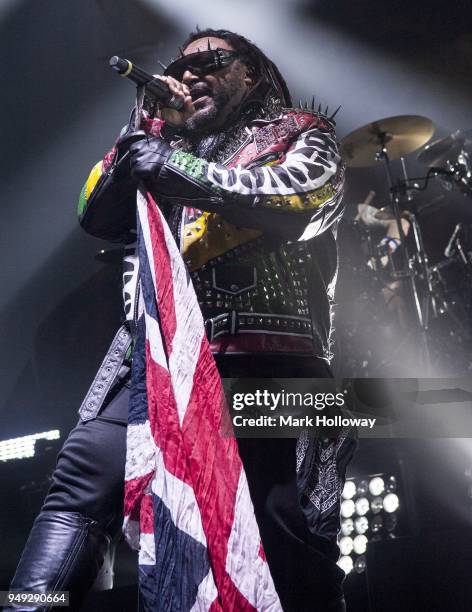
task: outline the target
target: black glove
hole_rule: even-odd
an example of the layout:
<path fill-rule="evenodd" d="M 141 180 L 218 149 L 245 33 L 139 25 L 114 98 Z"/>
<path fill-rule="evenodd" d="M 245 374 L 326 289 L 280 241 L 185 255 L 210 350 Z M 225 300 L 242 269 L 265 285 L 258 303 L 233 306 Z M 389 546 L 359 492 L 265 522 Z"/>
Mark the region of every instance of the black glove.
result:
<path fill-rule="evenodd" d="M 133 142 L 129 149 L 130 159 L 130 166 L 131 176 L 140 183 L 144 185 L 148 190 L 156 189 L 160 171 L 174 150 L 170 145 L 160 138 L 150 137 L 143 132 L 142 138 L 138 141 Z M 136 138 L 142 132 L 135 132 Z"/>

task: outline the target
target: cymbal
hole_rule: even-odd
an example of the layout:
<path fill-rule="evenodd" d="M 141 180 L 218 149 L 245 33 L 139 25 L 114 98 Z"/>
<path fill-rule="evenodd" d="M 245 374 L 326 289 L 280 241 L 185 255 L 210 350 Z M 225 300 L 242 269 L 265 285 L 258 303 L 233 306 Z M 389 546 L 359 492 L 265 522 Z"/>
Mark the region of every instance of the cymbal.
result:
<path fill-rule="evenodd" d="M 364 167 L 373 165 L 376 161 L 376 155 L 384 144 L 391 161 L 414 151 L 424 145 L 430 139 L 434 132 L 434 125 L 432 121 L 425 117 L 413 115 L 402 115 L 394 117 L 386 118 L 368 124 L 352 132 L 341 141 L 341 155 L 348 167 Z"/>
<path fill-rule="evenodd" d="M 417 159 L 420 163 L 430 167 L 435 166 L 442 166 L 446 161 L 455 159 L 463 148 L 472 146 L 472 130 L 468 130 L 464 132 L 458 130 L 448 136 L 437 140 L 425 146 L 422 151 L 418 154 Z"/>

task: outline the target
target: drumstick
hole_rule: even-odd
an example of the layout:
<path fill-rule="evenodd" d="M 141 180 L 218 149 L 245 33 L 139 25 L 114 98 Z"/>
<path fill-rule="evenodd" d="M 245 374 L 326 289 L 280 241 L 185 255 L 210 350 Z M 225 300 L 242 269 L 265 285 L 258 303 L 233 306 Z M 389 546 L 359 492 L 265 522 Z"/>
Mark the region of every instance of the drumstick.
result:
<path fill-rule="evenodd" d="M 364 202 L 358 204 L 357 207 L 358 212 L 356 216 L 355 220 L 359 220 L 362 212 L 366 206 L 370 205 L 376 194 L 376 192 L 372 190 L 370 190 Z"/>
<path fill-rule="evenodd" d="M 366 198 L 362 204 L 362 206 L 366 206 L 370 205 L 376 194 L 377 193 L 373 190 L 370 190 Z"/>

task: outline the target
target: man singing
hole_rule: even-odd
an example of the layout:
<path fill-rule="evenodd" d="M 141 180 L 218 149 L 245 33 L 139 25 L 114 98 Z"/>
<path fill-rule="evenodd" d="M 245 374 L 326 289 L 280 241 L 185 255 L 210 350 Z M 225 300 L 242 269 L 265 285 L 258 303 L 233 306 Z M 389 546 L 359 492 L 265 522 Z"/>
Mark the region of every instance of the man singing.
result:
<path fill-rule="evenodd" d="M 100 568 L 108 546 L 121 527 L 128 401 L 139 385 L 129 374 L 131 362 L 143 359 L 135 308 L 139 300 L 131 246 L 136 229 L 136 192 L 139 187 L 152 194 L 166 218 L 187 267 L 200 304 L 211 349 L 222 377 L 330 377 L 331 312 L 337 265 L 335 231 L 342 209 L 343 167 L 338 154 L 332 117 L 320 111 L 291 108 L 290 94 L 278 69 L 256 46 L 243 37 L 225 30 L 207 30 L 190 33 L 179 58 L 167 67 L 162 77 L 175 97 L 184 101 L 181 111 L 161 107 L 157 116 L 145 114 L 138 131 L 125 130 L 105 159 L 94 167 L 78 201 L 80 222 L 86 231 L 101 238 L 125 243 L 124 297 L 127 325 L 118 333 L 80 411 L 81 419 L 65 443 L 58 460 L 51 487 L 28 540 L 11 588 L 36 591 L 69 590 L 73 609 L 78 609 Z M 343 572 L 337 567 L 340 493 L 354 444 L 350 438 L 316 439 L 307 437 L 299 439 L 238 440 L 239 452 L 245 469 L 267 561 L 283 610 L 345 611 L 342 589 Z"/>

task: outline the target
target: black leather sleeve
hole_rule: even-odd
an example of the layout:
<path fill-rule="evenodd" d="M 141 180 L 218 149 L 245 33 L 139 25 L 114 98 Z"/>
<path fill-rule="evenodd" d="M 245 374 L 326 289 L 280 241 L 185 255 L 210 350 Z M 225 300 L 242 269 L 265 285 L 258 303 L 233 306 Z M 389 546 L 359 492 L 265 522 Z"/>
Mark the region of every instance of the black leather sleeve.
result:
<path fill-rule="evenodd" d="M 328 229 L 343 212 L 342 200 L 344 177 L 344 169 L 339 155 L 334 137 L 331 133 L 314 128 L 302 133 L 296 141 L 292 143 L 281 163 L 274 165 L 253 165 L 247 168 L 240 166 L 229 168 L 220 164 L 207 162 L 186 152 L 175 150 L 161 169 L 155 188 L 156 195 L 187 201 L 190 205 L 206 211 L 218 213 L 235 226 L 257 229 L 291 239 L 308 240 Z"/>
<path fill-rule="evenodd" d="M 117 141 L 115 146 L 107 155 L 104 161 L 99 163 L 94 166 L 83 188 L 79 198 L 78 211 L 79 222 L 85 231 L 96 237 L 115 242 L 128 242 L 134 239 L 133 232 L 136 228 L 136 197 L 138 185 L 137 180 L 131 176 L 129 160 L 129 148 L 137 139 L 147 135 L 143 132 L 130 134 L 125 130 Z"/>
<path fill-rule="evenodd" d="M 175 168 L 164 166 L 160 173 L 158 191 L 155 196 L 170 202 L 174 201 L 198 208 L 203 211 L 218 213 L 235 226 L 245 227 L 271 233 L 277 236 L 296 239 L 303 231 L 312 216 L 309 212 L 296 215 L 287 215 L 278 210 L 264 209 L 257 205 L 257 198 L 252 198 L 253 202 L 246 200 L 242 203 L 236 198 L 224 197 L 206 189 L 190 177 L 175 172 Z"/>

